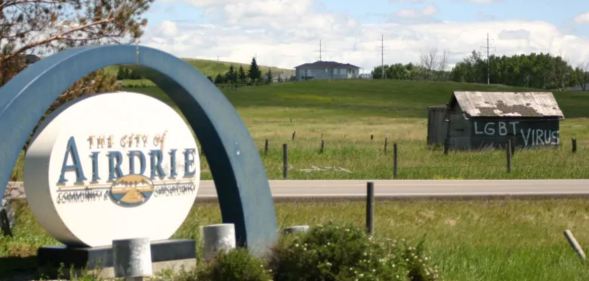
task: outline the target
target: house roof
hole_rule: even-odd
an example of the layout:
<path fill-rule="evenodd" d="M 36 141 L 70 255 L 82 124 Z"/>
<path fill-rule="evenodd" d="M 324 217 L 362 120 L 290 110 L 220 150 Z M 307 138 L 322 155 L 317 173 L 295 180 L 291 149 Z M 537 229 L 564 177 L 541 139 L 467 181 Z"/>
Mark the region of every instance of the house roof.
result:
<path fill-rule="evenodd" d="M 563 114 L 551 92 L 495 92 L 455 91 L 450 102 L 450 107 L 457 105 L 470 117 L 555 117 L 564 118 Z"/>
<path fill-rule="evenodd" d="M 306 68 L 316 68 L 320 69 L 327 68 L 334 68 L 339 67 L 350 68 L 355 68 L 359 69 L 359 67 L 351 64 L 345 64 L 332 61 L 317 61 L 313 63 L 307 63 L 294 67 L 297 68 L 303 67 Z"/>

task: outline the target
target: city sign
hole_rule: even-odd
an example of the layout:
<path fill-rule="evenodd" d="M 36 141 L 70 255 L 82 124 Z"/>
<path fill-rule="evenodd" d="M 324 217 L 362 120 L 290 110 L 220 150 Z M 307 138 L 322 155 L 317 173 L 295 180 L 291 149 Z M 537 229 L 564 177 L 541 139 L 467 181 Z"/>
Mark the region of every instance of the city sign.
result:
<path fill-rule="evenodd" d="M 111 245 L 113 240 L 145 237 L 155 240 L 167 239 L 174 233 L 184 220 L 195 200 L 199 183 L 200 167 L 197 146 L 192 132 L 181 117 L 170 107 L 157 99 L 140 94 L 125 92 L 118 92 L 91 96 L 66 105 L 44 120 L 27 152 L 25 160 L 25 191 L 32 210 L 39 223 L 57 239 L 67 245 L 100 246 Z"/>
<path fill-rule="evenodd" d="M 112 45 L 108 46 L 90 46 L 68 49 L 43 59 L 29 66 L 0 88 L 0 130 L 2 137 L 0 144 L 0 200 L 3 195 L 22 148 L 26 146 L 32 133 L 56 99 L 75 83 L 89 74 L 106 67 L 120 65 L 130 65 L 143 69 L 142 74 L 160 88 L 175 104 L 198 139 L 202 153 L 206 157 L 216 188 L 223 223 L 234 223 L 237 244 L 248 247 L 253 253 L 263 255 L 277 240 L 275 211 L 267 177 L 257 149 L 243 122 L 231 104 L 216 86 L 190 64 L 169 54 L 149 47 L 134 45 Z M 144 150 L 130 154 L 111 154 L 103 148 L 90 148 L 88 138 L 92 136 L 93 145 L 108 144 L 108 137 L 113 134 L 112 144 L 129 134 L 139 134 L 138 142 L 143 141 L 143 134 L 151 143 L 161 131 L 145 132 L 132 131 L 118 132 L 106 131 L 88 131 L 87 139 L 60 140 L 62 153 L 52 177 L 56 174 L 58 178 L 51 178 L 54 192 L 58 191 L 62 170 L 64 178 L 63 185 L 64 189 L 73 184 L 95 187 L 92 182 L 93 175 L 97 175 L 105 185 L 104 190 L 116 190 L 105 197 L 113 207 L 140 210 L 156 203 L 158 177 L 164 174 L 169 177 L 172 167 L 164 164 L 175 156 L 177 177 L 183 177 L 182 163 L 185 147 L 180 147 L 172 157 L 166 146 L 161 149 L 161 162 L 158 153 Z M 131 183 L 144 185 L 125 198 L 126 192 L 119 193 L 121 187 Z M 171 210 L 160 208 L 158 218 L 152 221 L 154 225 L 168 217 L 174 216 Z M 77 240 L 72 233 L 65 233 L 63 240 L 83 244 L 103 243 Z M 78 195 L 64 195 L 61 199 L 70 202 L 63 205 L 78 204 L 70 201 Z M 72 126 L 90 127 L 84 122 L 85 116 L 76 121 Z M 126 104 L 127 110 L 133 114 L 140 110 L 133 104 Z M 97 161 L 98 173 L 92 173 L 92 159 Z M 103 118 L 107 118 L 112 103 L 104 108 Z M 76 166 L 73 141 L 81 164 Z M 77 220 L 89 220 L 82 212 L 78 212 Z M 141 154 L 145 159 L 145 171 L 141 172 Z M 58 216 L 49 209 L 42 216 Z M 113 162 L 111 174 L 108 168 L 110 158 Z M 95 156 L 82 153 L 83 148 L 88 153 L 99 153 Z M 154 188 L 152 193 L 148 192 L 150 183 Z M 122 165 L 118 171 L 117 165 L 120 158 Z M 133 174 L 128 164 L 133 161 Z M 154 166 L 155 179 L 150 178 Z M 163 145 L 171 139 L 166 135 Z M 122 124 L 125 120 L 118 120 L 115 125 Z M 71 127 L 62 130 L 78 130 Z M 194 158 L 198 158 L 195 151 Z"/>

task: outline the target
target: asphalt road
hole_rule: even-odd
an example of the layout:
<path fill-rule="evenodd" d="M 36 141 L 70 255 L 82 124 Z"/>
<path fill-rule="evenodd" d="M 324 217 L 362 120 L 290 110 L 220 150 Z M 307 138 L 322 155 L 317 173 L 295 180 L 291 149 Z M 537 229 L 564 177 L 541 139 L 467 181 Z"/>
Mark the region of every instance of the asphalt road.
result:
<path fill-rule="evenodd" d="M 402 199 L 407 198 L 460 198 L 513 197 L 574 197 L 589 196 L 589 180 L 563 180 L 374 180 L 376 198 Z M 309 199 L 362 198 L 366 196 L 366 186 L 367 180 L 271 180 L 270 185 L 274 199 Z M 217 197 L 213 181 L 201 181 L 198 193 L 198 199 L 213 199 Z"/>

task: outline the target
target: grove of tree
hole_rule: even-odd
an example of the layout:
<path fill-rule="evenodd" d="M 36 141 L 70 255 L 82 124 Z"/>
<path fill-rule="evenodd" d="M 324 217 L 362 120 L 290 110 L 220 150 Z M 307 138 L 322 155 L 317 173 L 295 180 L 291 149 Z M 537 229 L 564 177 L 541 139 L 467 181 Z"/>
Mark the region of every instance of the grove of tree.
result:
<path fill-rule="evenodd" d="M 482 57 L 480 53 L 474 51 L 467 57 L 453 67 L 451 71 L 446 71 L 446 51 L 440 55 L 437 51 L 433 50 L 421 56 L 421 61 L 420 65 L 408 64 L 400 64 L 384 65 L 384 79 L 411 80 L 451 80 L 459 82 L 487 83 L 487 73 L 491 83 L 540 89 L 562 89 L 576 86 L 585 91 L 589 81 L 589 63 L 575 67 L 571 66 L 561 57 L 542 53 L 538 54 L 534 53 L 510 56 L 490 56 L 489 60 Z M 373 69 L 372 74 L 373 79 L 383 79 L 383 66 L 378 66 Z"/>

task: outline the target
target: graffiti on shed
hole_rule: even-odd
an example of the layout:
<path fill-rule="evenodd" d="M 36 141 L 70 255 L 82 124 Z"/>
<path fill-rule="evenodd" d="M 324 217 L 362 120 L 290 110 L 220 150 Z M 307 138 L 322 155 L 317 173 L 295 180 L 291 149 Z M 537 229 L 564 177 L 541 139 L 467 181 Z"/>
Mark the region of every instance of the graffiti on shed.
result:
<path fill-rule="evenodd" d="M 548 92 L 474 92 L 458 91 L 453 93 L 449 103 L 445 109 L 444 118 L 439 118 L 440 114 L 433 114 L 434 109 L 440 111 L 440 107 L 429 107 L 428 130 L 428 145 L 448 145 L 450 149 L 478 149 L 488 147 L 503 147 L 509 139 L 518 147 L 529 147 L 547 145 L 556 145 L 560 143 L 559 123 L 564 116 L 552 94 Z"/>

